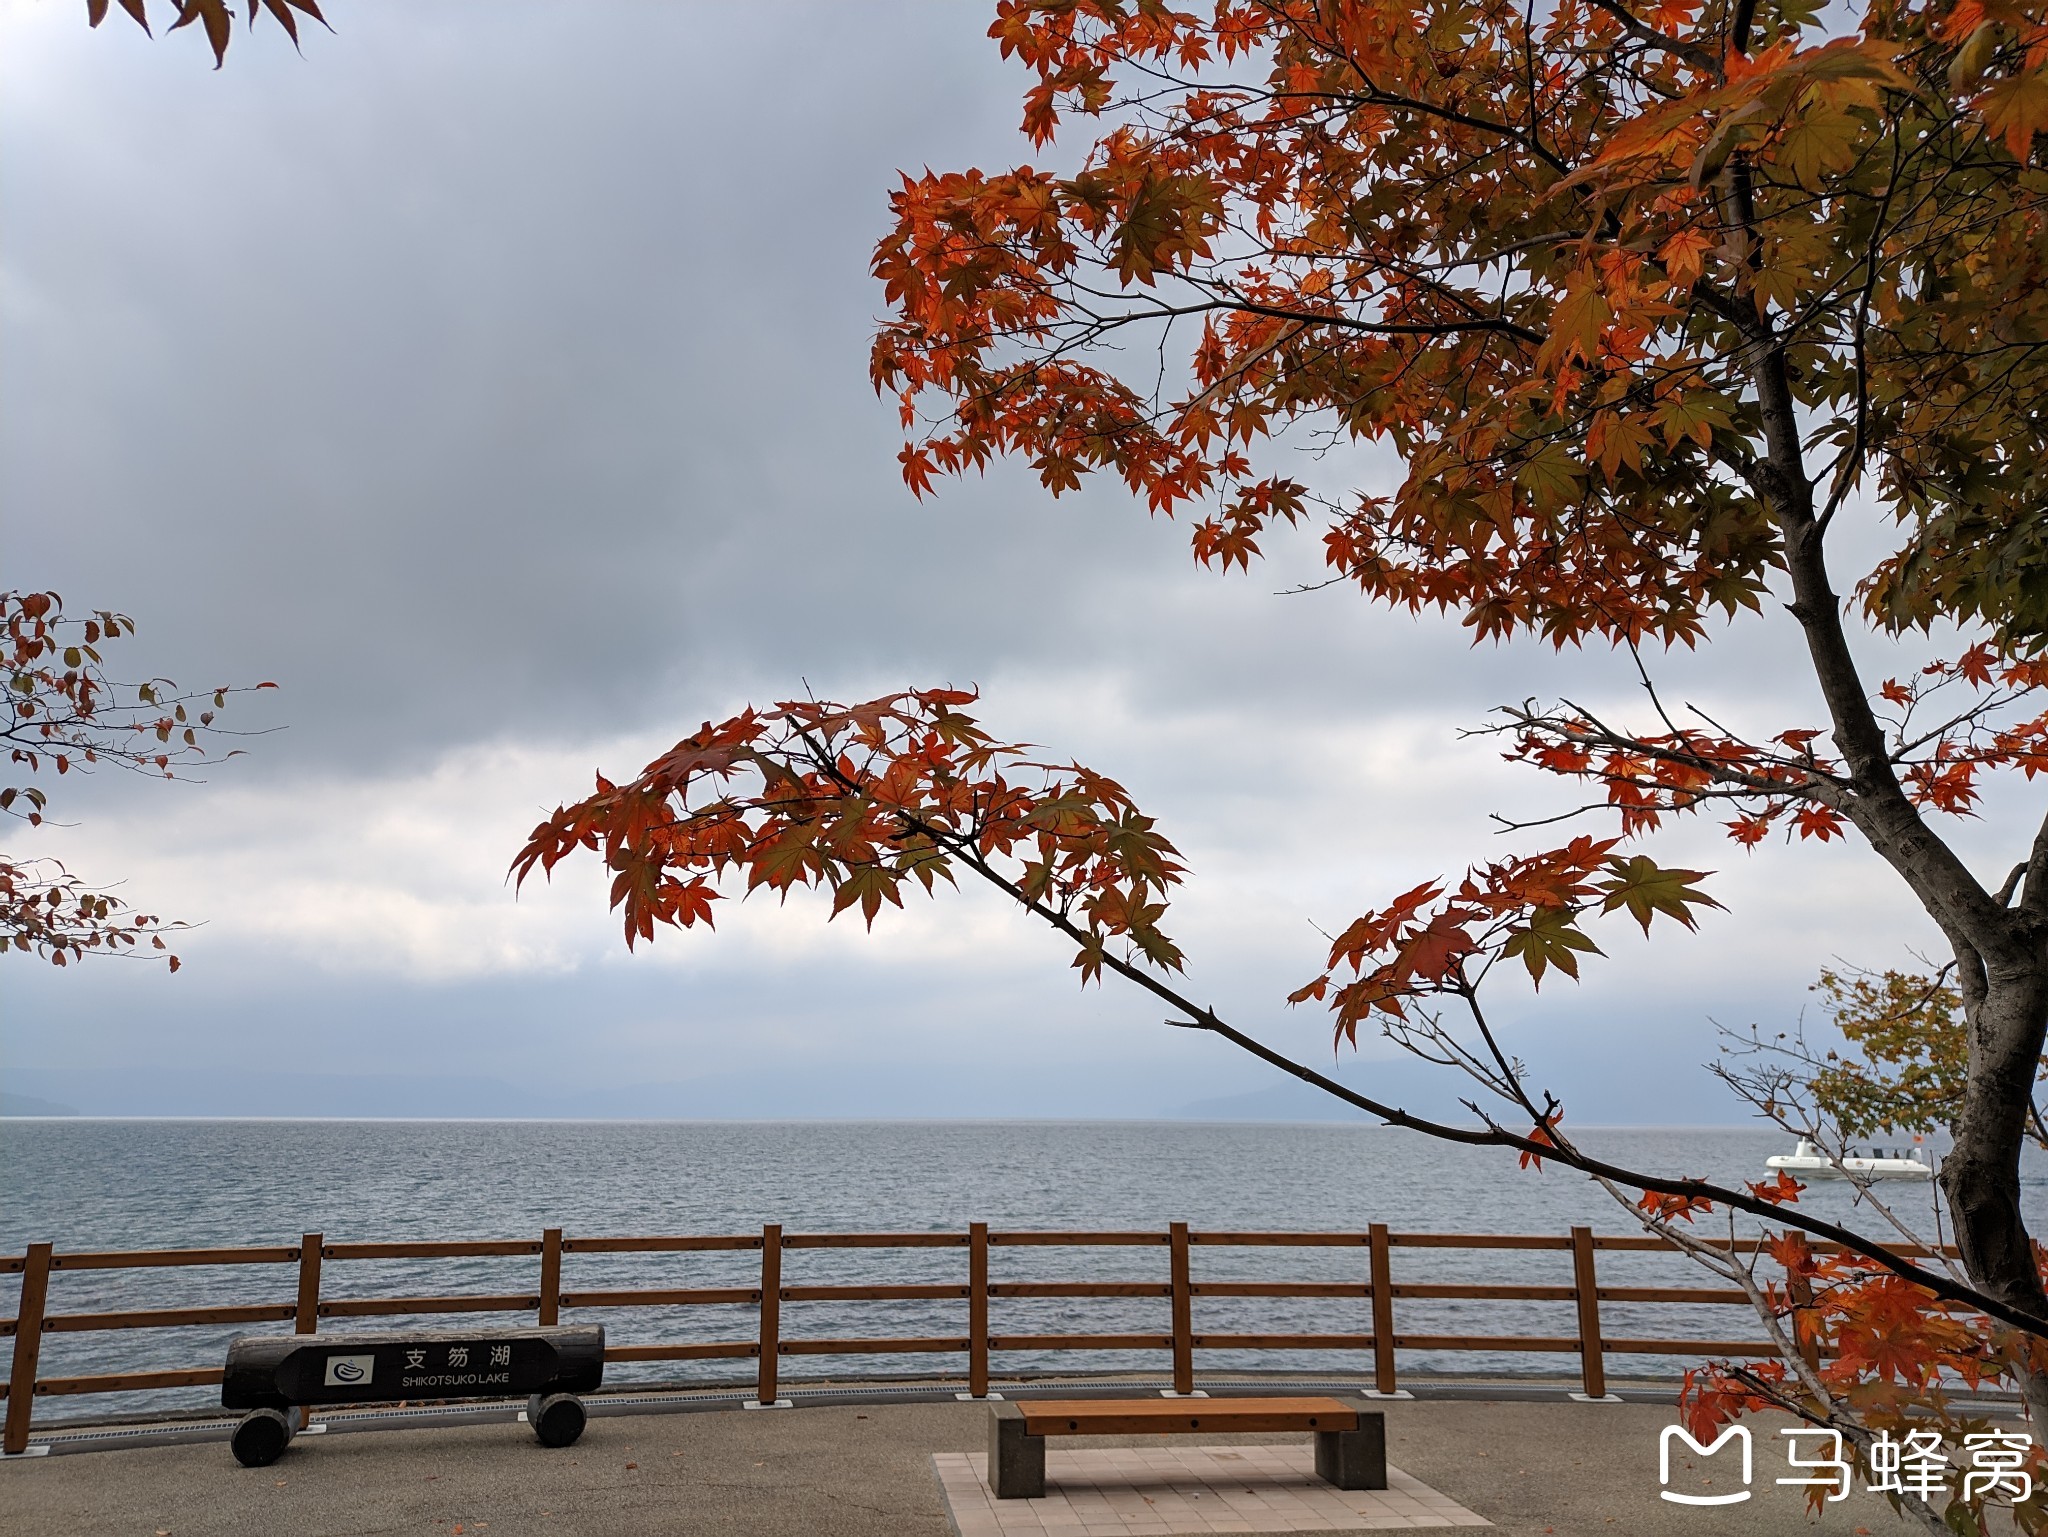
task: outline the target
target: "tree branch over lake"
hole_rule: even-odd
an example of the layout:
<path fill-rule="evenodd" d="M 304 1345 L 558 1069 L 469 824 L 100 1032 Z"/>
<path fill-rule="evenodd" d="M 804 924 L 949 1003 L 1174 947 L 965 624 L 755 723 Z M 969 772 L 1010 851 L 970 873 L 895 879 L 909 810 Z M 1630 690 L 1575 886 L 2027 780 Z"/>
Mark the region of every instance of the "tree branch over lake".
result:
<path fill-rule="evenodd" d="M 1710 1202 L 1794 1226 L 1855 1252 L 1938 1297 L 1984 1311 L 2012 1326 L 2048 1339 L 2048 1314 L 2023 1311 L 1844 1228 L 1755 1193 L 1701 1180 L 1640 1172 L 1587 1155 L 1562 1132 L 1555 1100 L 1539 1106 L 1508 1086 L 1534 1122 L 1528 1132 L 1512 1131 L 1474 1109 L 1480 1124 L 1462 1127 L 1419 1116 L 1350 1088 L 1267 1046 L 1186 997 L 1166 979 L 1183 968 L 1181 950 L 1159 926 L 1182 872 L 1176 852 L 1117 784 L 1078 766 L 1038 763 L 1023 745 L 997 742 L 963 708 L 974 695 L 928 690 L 846 706 L 820 701 L 788 702 L 700 729 L 624 786 L 601 781 L 596 794 L 539 824 L 512 870 L 519 883 L 582 850 L 596 850 L 614 873 L 612 896 L 629 944 L 654 937 L 656 925 L 711 926 L 722 879 L 782 895 L 803 887 L 830 892 L 833 916 L 857 909 L 869 924 L 909 888 L 931 894 L 964 868 L 1077 945 L 1074 966 L 1089 980 L 1111 972 L 1165 1002 L 1180 1015 L 1168 1024 L 1206 1031 L 1393 1126 L 1464 1145 L 1497 1147 L 1685 1202 Z M 1627 861 L 1609 858 L 1606 867 L 1627 873 Z"/>
<path fill-rule="evenodd" d="M 157 778 L 190 779 L 195 768 L 239 755 L 241 749 L 218 750 L 229 733 L 216 722 L 234 694 L 277 687 L 274 683 L 183 692 L 167 678 L 119 684 L 104 672 L 102 649 L 134 635 L 133 620 L 112 611 L 96 611 L 85 619 L 67 619 L 58 593 L 0 592 L 0 645 L 7 677 L 7 710 L 0 731 L 8 750 L 10 781 L 0 786 L 0 811 L 28 830 L 44 826 L 49 801 L 48 780 L 110 768 Z M 0 853 L 0 949 L 34 954 L 61 966 L 95 955 L 160 951 L 173 972 L 181 963 L 168 949 L 167 936 L 188 926 L 135 910 L 117 895 L 90 887 L 52 858 Z"/>

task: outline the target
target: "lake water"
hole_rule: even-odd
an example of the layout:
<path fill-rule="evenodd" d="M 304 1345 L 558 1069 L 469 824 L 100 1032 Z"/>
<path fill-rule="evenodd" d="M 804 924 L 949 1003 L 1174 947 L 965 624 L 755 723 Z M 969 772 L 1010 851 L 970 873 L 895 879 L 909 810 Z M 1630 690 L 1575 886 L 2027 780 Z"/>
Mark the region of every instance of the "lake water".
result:
<path fill-rule="evenodd" d="M 1630 1217 L 1591 1181 L 1555 1166 L 1522 1172 L 1512 1155 L 1450 1146 L 1379 1126 L 1225 1123 L 179 1121 L 67 1119 L 0 1120 L 0 1252 L 48 1239 L 64 1250 L 291 1243 L 311 1230 L 331 1241 L 532 1237 L 549 1225 L 575 1235 L 748 1233 L 776 1221 L 788 1232 L 960 1231 L 977 1219 L 999 1229 L 1151 1229 L 1182 1219 L 1198 1229 L 1313 1230 L 1564 1234 L 1573 1223 L 1628 1233 Z M 60 1273 L 52 1278 L 52 1312 L 291 1300 L 294 1273 L 284 1267 Z M 1582 1131 L 1587 1150 L 1641 1169 L 1753 1180 L 1787 1140 L 1769 1129 Z M 538 1262 L 525 1259 L 330 1262 L 322 1286 L 326 1297 L 532 1290 Z M 41 1375 L 218 1364 L 230 1328 L 45 1335 Z M 747 1285 L 759 1274 L 757 1254 L 567 1256 L 563 1288 Z M 785 1338 L 962 1333 L 963 1302 L 784 1304 Z M 1401 1300 L 1396 1315 L 1402 1333 L 1573 1335 L 1572 1303 Z M 1164 1299 L 996 1299 L 993 1333 L 1166 1331 Z M 1199 1299 L 1197 1332 L 1365 1332 L 1370 1311 L 1364 1300 Z M 784 1283 L 965 1280 L 963 1251 L 795 1251 L 784 1254 Z M 1395 1280 L 1570 1282 L 1567 1253 L 1396 1249 Z M 991 1278 L 1165 1280 L 1164 1249 L 995 1249 Z M 1197 1250 L 1194 1279 L 1366 1279 L 1361 1249 Z M 751 1338 L 753 1309 L 723 1306 L 568 1314 L 570 1321 L 605 1321 L 612 1343 Z M 1602 1331 L 1613 1337 L 1756 1337 L 1757 1326 L 1744 1309 L 1605 1304 Z M 1401 1371 L 1569 1373 L 1572 1357 L 1404 1351 Z M 1197 1354 L 1197 1371 L 1265 1367 L 1365 1373 L 1368 1355 L 1214 1351 Z M 1164 1354 L 998 1354 L 995 1370 L 1165 1370 Z M 1605 1284 L 1714 1284 L 1677 1256 L 1610 1256 L 1600 1262 Z M 39 1404 L 38 1420 L 214 1402 L 210 1389 Z M 789 1376 L 963 1369 L 951 1356 L 790 1359 Z M 746 1361 L 611 1366 L 607 1381 L 732 1381 L 752 1371 Z M 1878 1232 L 1844 1186 L 1816 1185 L 1805 1201 L 1816 1213 Z M 2036 1232 L 2048 1231 L 2048 1170 L 2030 1161 L 2026 1196 Z M 1610 1371 L 1669 1372 L 1676 1360 L 1609 1357 Z M 1926 1220 L 1926 1187 L 1890 1187 L 1913 1219 Z M 19 1278 L 0 1278 L 0 1309 L 13 1313 Z"/>

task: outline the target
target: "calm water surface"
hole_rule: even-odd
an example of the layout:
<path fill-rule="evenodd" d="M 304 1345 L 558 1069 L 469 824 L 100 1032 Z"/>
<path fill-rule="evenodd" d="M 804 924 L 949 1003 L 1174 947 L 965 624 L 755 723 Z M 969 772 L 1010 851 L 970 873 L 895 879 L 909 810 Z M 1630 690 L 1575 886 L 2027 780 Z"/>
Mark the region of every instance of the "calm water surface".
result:
<path fill-rule="evenodd" d="M 0 1120 L 0 1251 L 47 1239 L 61 1250 L 288 1243 L 313 1230 L 332 1241 L 528 1237 L 551 1225 L 573 1235 L 747 1233 L 777 1221 L 789 1232 L 960 1231 L 976 1219 L 1003 1228 L 1148 1229 L 1360 1230 L 1377 1221 L 1403 1231 L 1564 1234 L 1574 1222 L 1627 1233 L 1631 1219 L 1598 1186 L 1566 1170 L 1518 1171 L 1514 1158 L 1374 1126 L 1168 1123 L 875 1123 L 192 1121 Z M 58 1274 L 50 1307 L 65 1312 L 291 1299 L 295 1275 L 282 1267 Z M 1587 1150 L 1639 1167 L 1732 1180 L 1762 1178 L 1764 1158 L 1786 1144 L 1773 1130 L 1584 1131 Z M 230 1328 L 46 1335 L 40 1375 L 217 1364 Z M 531 1291 L 538 1262 L 525 1259 L 329 1263 L 326 1296 Z M 563 1288 L 748 1285 L 757 1255 L 568 1256 Z M 964 1302 L 785 1304 L 785 1337 L 950 1334 L 964 1330 Z M 996 1299 L 993 1333 L 1158 1331 L 1169 1328 L 1164 1299 Z M 1573 1335 L 1573 1304 L 1402 1300 L 1396 1312 L 1403 1333 Z M 1364 1301 L 1206 1299 L 1196 1305 L 1197 1332 L 1365 1332 L 1370 1312 Z M 965 1279 L 961 1251 L 798 1251 L 784 1255 L 784 1284 Z M 1395 1280 L 1569 1282 L 1569 1255 L 1548 1252 L 1395 1250 Z M 1164 1280 L 1164 1249 L 997 1249 L 993 1278 Z M 726 1306 L 573 1313 L 605 1324 L 614 1343 L 749 1338 L 757 1327 L 751 1307 Z M 1360 1249 L 1198 1250 L 1194 1278 L 1366 1279 Z M 1751 1337 L 1756 1327 L 1740 1309 L 1606 1305 L 1602 1330 L 1612 1336 Z M 1401 1371 L 1569 1371 L 1568 1356 L 1403 1353 Z M 1206 1351 L 1197 1368 L 1287 1367 L 1365 1373 L 1365 1355 Z M 1702 1284 L 1701 1274 L 1673 1256 L 1609 1256 L 1601 1264 L 1609 1284 Z M 1159 1356 L 1090 1353 L 998 1355 L 998 1369 L 1164 1369 Z M 39 1418 L 208 1403 L 208 1389 L 39 1405 Z M 608 1381 L 735 1380 L 746 1362 L 614 1365 Z M 1875 1232 L 1880 1224 L 1841 1187 L 1816 1186 L 1808 1209 Z M 952 1357 L 844 1358 L 841 1372 L 958 1370 Z M 2048 1170 L 2030 1165 L 2026 1196 L 2037 1233 L 2048 1229 Z M 1926 1193 L 1907 1186 L 1900 1207 L 1924 1222 Z M 828 1358 L 789 1362 L 792 1375 L 825 1374 Z M 13 1313 L 17 1278 L 0 1278 L 0 1309 Z M 1669 1371 L 1677 1362 L 1644 1356 L 1630 1370 Z"/>

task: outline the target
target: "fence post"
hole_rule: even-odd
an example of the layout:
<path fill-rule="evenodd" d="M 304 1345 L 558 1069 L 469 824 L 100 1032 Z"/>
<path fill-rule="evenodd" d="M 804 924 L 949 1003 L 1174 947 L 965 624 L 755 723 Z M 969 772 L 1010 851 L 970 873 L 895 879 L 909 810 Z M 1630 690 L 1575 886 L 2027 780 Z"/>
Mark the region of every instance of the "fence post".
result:
<path fill-rule="evenodd" d="M 988 1223 L 975 1221 L 969 1225 L 969 1393 L 976 1399 L 986 1398 L 988 1394 L 989 1355 L 988 1278 Z"/>
<path fill-rule="evenodd" d="M 1605 1399 L 1604 1354 L 1599 1313 L 1593 1232 L 1589 1226 L 1573 1226 L 1571 1236 L 1584 1396 L 1590 1399 Z"/>
<path fill-rule="evenodd" d="M 29 1243 L 23 1272 L 4 1429 L 0 1445 L 9 1456 L 26 1452 L 32 1417 L 36 1375 L 45 1310 L 52 1249 L 51 1243 Z"/>
<path fill-rule="evenodd" d="M 1397 1391 L 1389 1233 L 1385 1223 L 1373 1223 L 1369 1228 L 1375 1392 L 1390 1395 Z"/>
<path fill-rule="evenodd" d="M 757 1402 L 770 1407 L 778 1401 L 779 1314 L 782 1227 L 778 1224 L 768 1224 L 763 1227 L 760 1285 L 761 1290 Z"/>
<path fill-rule="evenodd" d="M 321 1284 L 324 1236 L 321 1232 L 305 1233 L 301 1242 L 294 1332 L 298 1334 L 312 1334 L 317 1332 L 319 1296 Z"/>
<path fill-rule="evenodd" d="M 1169 1229 L 1170 1259 L 1173 1391 L 1181 1396 L 1191 1394 L 1194 1389 L 1192 1353 L 1193 1348 L 1189 1243 L 1189 1228 L 1187 1222 L 1172 1222 Z"/>
<path fill-rule="evenodd" d="M 538 1324 L 544 1327 L 556 1325 L 559 1320 L 562 1247 L 562 1229 L 548 1228 L 543 1232 L 538 1310 Z"/>
<path fill-rule="evenodd" d="M 294 1328 L 295 1334 L 306 1335 L 317 1333 L 319 1296 L 321 1285 L 323 1234 L 316 1232 L 302 1235 Z M 298 1411 L 299 1429 L 304 1430 L 310 1423 L 310 1406 L 302 1405 Z"/>

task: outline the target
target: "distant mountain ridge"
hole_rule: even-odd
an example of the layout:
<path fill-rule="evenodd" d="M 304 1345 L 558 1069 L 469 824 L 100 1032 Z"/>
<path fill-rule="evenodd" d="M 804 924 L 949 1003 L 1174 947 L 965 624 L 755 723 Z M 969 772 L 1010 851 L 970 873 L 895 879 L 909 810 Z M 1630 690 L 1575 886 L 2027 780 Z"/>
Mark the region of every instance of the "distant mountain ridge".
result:
<path fill-rule="evenodd" d="M 1372 1121 L 1372 1115 L 1308 1083 L 1270 1071 L 1260 1074 L 1268 1080 L 1266 1087 L 1182 1103 L 1162 1113 L 1165 1119 L 1296 1123 Z M 1336 1067 L 1318 1063 L 1318 1068 L 1347 1088 L 1414 1113 L 1440 1118 L 1465 1118 L 1457 1100 L 1472 1093 L 1475 1086 L 1454 1071 L 1412 1058 L 1353 1058 Z"/>
<path fill-rule="evenodd" d="M 673 1083 L 651 1079 L 603 1084 L 528 1081 L 513 1075 L 412 1072 L 319 1073 L 240 1066 L 9 1068 L 0 1116 L 284 1118 L 691 1120 L 1131 1120 L 1367 1124 L 1372 1115 L 1270 1068 L 1248 1061 L 1222 1082 L 1240 1085 L 1233 1093 L 1182 1099 L 1156 1084 L 1104 1080 L 1076 1085 L 1059 1062 L 1047 1062 L 1039 1078 L 977 1095 L 931 1092 L 913 1062 L 880 1060 L 861 1064 L 821 1063 L 774 1076 L 723 1071 Z M 1476 1086 L 1453 1071 L 1415 1059 L 1350 1057 L 1315 1065 L 1346 1086 L 1414 1114 L 1463 1124 L 1471 1118 L 1458 1102 Z M 1738 1120 L 1739 1105 L 1700 1094 L 1666 1107 L 1676 1125 L 1726 1124 Z M 1588 1092 L 1584 1124 L 1629 1124 L 1633 1107 Z"/>
<path fill-rule="evenodd" d="M 34 1096 L 0 1091 L 0 1117 L 70 1117 L 81 1114 L 75 1107 Z"/>
<path fill-rule="evenodd" d="M 1165 1118 L 1181 1120 L 1251 1121 L 1289 1123 L 1312 1122 L 1346 1122 L 1368 1117 L 1365 1112 L 1305 1084 L 1278 1084 L 1266 1089 L 1191 1101 L 1174 1108 Z"/>

